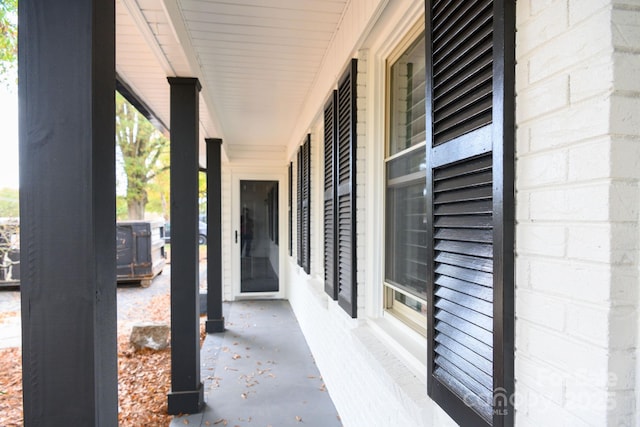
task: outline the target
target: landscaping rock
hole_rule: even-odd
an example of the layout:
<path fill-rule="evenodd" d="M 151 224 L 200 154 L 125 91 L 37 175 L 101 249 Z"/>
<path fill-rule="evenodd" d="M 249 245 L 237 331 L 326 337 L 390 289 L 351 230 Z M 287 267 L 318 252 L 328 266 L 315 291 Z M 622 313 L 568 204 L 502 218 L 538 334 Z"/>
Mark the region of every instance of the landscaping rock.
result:
<path fill-rule="evenodd" d="M 160 323 L 146 322 L 133 325 L 130 337 L 130 342 L 136 350 L 140 350 L 144 348 L 149 348 L 155 350 L 161 350 L 167 348 L 169 344 L 170 332 L 170 327 L 166 324 Z"/>

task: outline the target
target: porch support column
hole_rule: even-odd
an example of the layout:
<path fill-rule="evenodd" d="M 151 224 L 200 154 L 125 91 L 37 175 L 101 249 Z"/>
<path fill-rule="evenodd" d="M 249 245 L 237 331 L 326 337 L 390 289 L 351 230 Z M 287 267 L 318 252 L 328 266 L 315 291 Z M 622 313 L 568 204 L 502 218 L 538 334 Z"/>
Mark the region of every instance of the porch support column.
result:
<path fill-rule="evenodd" d="M 207 312 L 206 333 L 224 332 L 224 321 L 222 305 L 223 296 L 222 287 L 222 247 L 221 224 L 221 151 L 222 139 L 214 138 L 205 140 L 207 153 L 207 212 L 208 234 L 207 257 Z"/>
<path fill-rule="evenodd" d="M 20 150 L 21 280 L 24 426 L 117 426 L 117 394 L 115 192 L 115 2 L 92 0 L 61 0 L 54 2 L 19 1 L 19 128 Z"/>
<path fill-rule="evenodd" d="M 170 85 L 170 159 L 171 163 L 170 178 L 171 201 L 170 206 L 171 224 L 171 391 L 168 396 L 168 413 L 174 415 L 182 413 L 199 413 L 203 406 L 203 387 L 200 376 L 199 299 L 198 195 L 199 99 L 200 84 L 196 78 L 177 78 L 168 78 Z"/>

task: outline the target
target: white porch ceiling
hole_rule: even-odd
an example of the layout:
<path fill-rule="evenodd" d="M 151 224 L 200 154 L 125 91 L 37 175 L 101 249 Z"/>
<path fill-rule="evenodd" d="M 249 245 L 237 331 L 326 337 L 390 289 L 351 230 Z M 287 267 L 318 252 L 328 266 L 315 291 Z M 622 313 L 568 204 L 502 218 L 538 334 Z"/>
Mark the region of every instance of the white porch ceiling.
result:
<path fill-rule="evenodd" d="M 291 139 L 302 135 L 292 135 L 301 111 L 314 83 L 350 0 L 117 0 L 117 51 L 116 60 L 118 73 L 156 114 L 169 127 L 169 89 L 166 76 L 198 77 L 203 87 L 201 98 L 201 139 L 208 137 L 223 137 L 225 151 L 231 160 L 258 158 L 264 154 L 265 160 L 284 161 L 286 146 Z"/>

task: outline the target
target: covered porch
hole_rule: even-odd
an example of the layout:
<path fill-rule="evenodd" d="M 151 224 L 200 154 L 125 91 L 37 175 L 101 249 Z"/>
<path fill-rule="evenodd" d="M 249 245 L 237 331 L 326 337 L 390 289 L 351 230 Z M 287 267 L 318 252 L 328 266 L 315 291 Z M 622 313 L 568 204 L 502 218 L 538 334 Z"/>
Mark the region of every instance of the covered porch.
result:
<path fill-rule="evenodd" d="M 57 425 L 74 420 L 83 425 L 113 425 L 117 411 L 114 200 L 115 193 L 114 122 L 113 96 L 116 89 L 171 138 L 172 276 L 171 280 L 172 388 L 168 397 L 170 414 L 199 413 L 204 407 L 206 378 L 201 381 L 201 353 L 198 345 L 197 172 L 207 170 L 209 242 L 207 333 L 227 335 L 222 300 L 287 298 L 291 218 L 287 213 L 287 192 L 291 192 L 291 181 L 287 182 L 287 169 L 316 112 L 308 99 L 323 97 L 349 59 L 362 32 L 380 12 L 383 1 L 360 2 L 307 0 L 274 2 L 267 6 L 248 1 L 230 3 L 222 1 L 120 0 L 112 3 L 67 1 L 55 4 L 19 3 L 19 35 L 21 207 L 23 258 L 22 309 L 24 412 L 26 425 Z M 275 292 L 245 294 L 236 286 L 243 267 L 239 256 L 240 206 L 227 189 L 231 182 L 270 180 L 279 184 L 270 205 L 276 219 L 270 225 L 271 248 L 269 258 L 279 277 Z M 75 255 L 74 267 L 53 261 L 49 255 L 63 248 Z M 275 335 L 264 329 L 264 339 L 290 331 L 281 323 Z M 208 346 L 219 337 L 211 335 Z"/>

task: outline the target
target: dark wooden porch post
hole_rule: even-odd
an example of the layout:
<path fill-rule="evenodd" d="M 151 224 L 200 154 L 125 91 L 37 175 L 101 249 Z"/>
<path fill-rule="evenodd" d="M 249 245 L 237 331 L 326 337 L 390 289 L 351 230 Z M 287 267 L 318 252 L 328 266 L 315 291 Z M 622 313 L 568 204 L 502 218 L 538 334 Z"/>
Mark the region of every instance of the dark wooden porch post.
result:
<path fill-rule="evenodd" d="M 24 418 L 25 426 L 117 426 L 117 382 L 115 234 L 115 3 L 93 0 L 62 0 L 54 2 L 19 2 L 19 102 L 21 251 L 22 276 L 21 280 Z"/>
<path fill-rule="evenodd" d="M 224 332 L 224 320 L 222 308 L 223 295 L 222 288 L 222 252 L 221 221 L 221 151 L 222 139 L 214 138 L 205 140 L 207 149 L 207 212 L 208 234 L 207 259 L 207 312 L 206 333 Z"/>
<path fill-rule="evenodd" d="M 199 312 L 199 268 L 198 225 L 198 202 L 199 92 L 201 88 L 197 78 L 168 78 L 171 87 L 170 94 L 170 114 L 171 208 L 171 371 L 171 391 L 168 396 L 168 412 L 173 415 L 184 413 L 198 413 L 203 407 L 203 388 L 200 377 Z"/>

